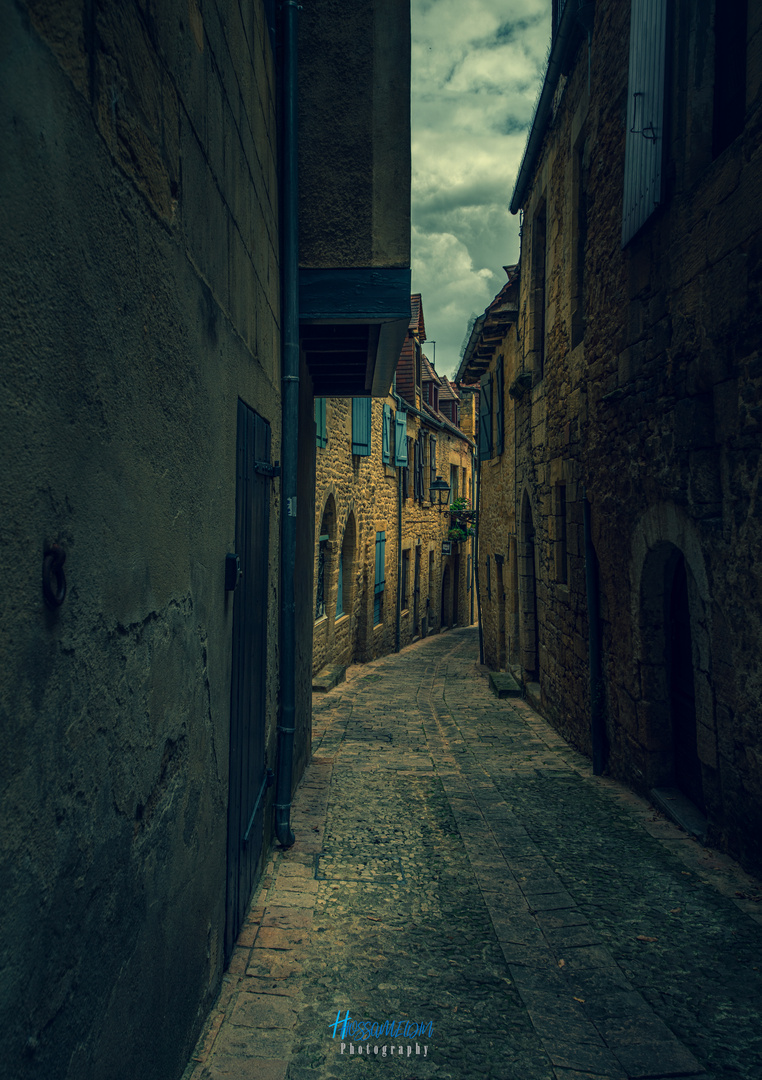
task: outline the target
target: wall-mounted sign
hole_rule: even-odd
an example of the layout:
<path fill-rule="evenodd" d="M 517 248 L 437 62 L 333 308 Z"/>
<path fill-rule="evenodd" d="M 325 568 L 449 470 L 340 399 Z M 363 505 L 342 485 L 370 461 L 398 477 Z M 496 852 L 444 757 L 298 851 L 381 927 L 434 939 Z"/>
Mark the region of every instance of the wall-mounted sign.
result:
<path fill-rule="evenodd" d="M 442 542 L 442 555 L 450 555 L 452 547 L 452 541 L 447 540 Z"/>

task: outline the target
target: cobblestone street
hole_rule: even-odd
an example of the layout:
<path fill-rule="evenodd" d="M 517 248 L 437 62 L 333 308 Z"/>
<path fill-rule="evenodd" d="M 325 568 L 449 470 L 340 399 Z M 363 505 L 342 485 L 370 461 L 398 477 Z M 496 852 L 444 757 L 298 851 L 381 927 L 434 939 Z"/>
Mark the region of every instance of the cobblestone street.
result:
<path fill-rule="evenodd" d="M 424 640 L 399 654 L 350 670 L 348 682 L 315 699 L 313 761 L 296 795 L 292 820 L 298 842 L 288 851 L 274 851 L 186 1080 L 303 1080 L 383 1073 L 408 1080 L 490 1077 L 499 1080 L 611 1080 L 702 1075 L 709 1080 L 762 1078 L 762 890 L 733 861 L 701 846 L 617 782 L 593 775 L 589 761 L 569 747 L 522 699 L 495 699 L 478 661 L 478 631 L 468 627 Z M 363 1025 L 395 1026 L 393 1038 Z"/>

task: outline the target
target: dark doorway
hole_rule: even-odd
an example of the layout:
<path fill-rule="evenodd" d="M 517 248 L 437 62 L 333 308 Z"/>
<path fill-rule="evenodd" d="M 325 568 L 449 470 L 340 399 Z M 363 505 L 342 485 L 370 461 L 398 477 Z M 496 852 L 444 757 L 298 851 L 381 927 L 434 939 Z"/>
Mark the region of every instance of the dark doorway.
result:
<path fill-rule="evenodd" d="M 270 463 L 270 424 L 239 400 L 238 407 L 236 464 L 236 552 L 240 558 L 242 577 L 234 593 L 227 859 L 225 955 L 226 964 L 232 953 L 254 886 L 263 844 L 263 814 L 266 771 L 264 734 L 265 724 L 266 651 L 269 544 Z"/>
<path fill-rule="evenodd" d="M 495 558 L 497 574 L 497 596 L 498 618 L 497 649 L 497 668 L 501 671 L 506 669 L 506 639 L 505 616 L 505 594 L 503 574 L 504 558 L 502 554 L 496 554 Z"/>
<path fill-rule="evenodd" d="M 669 695 L 672 726 L 675 783 L 700 810 L 705 810 L 701 765 L 697 749 L 697 730 L 691 629 L 685 560 L 681 553 L 675 566 L 669 603 L 668 650 Z"/>
<path fill-rule="evenodd" d="M 414 574 L 413 597 L 414 601 L 413 608 L 413 636 L 419 635 L 420 603 L 419 605 L 420 593 L 420 562 L 421 550 L 418 545 L 415 549 Z"/>
<path fill-rule="evenodd" d="M 521 609 L 520 616 L 521 651 L 521 664 L 528 681 L 537 681 L 539 677 L 539 634 L 537 612 L 537 598 L 535 564 L 535 533 L 529 498 L 525 492 L 522 507 L 520 566 L 519 565 Z"/>
<path fill-rule="evenodd" d="M 452 600 L 452 625 L 455 626 L 458 624 L 459 615 L 458 606 L 459 580 L 459 555 L 455 554 L 453 558 L 453 582 L 452 589 L 453 593 Z"/>
<path fill-rule="evenodd" d="M 441 596 L 441 612 L 440 625 L 442 629 L 449 626 L 450 606 L 450 573 L 449 566 L 446 566 L 443 573 Z"/>

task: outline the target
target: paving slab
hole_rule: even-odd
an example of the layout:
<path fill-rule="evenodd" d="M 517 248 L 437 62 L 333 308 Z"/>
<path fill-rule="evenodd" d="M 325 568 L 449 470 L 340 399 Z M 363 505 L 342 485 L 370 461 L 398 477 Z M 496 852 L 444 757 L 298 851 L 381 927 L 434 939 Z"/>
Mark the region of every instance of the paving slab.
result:
<path fill-rule="evenodd" d="M 762 1073 L 762 887 L 728 858 L 704 848 L 651 805 L 607 777 L 594 777 L 588 760 L 570 747 L 531 707 L 539 692 L 530 686 L 529 700 L 495 697 L 477 661 L 477 632 L 471 628 L 423 639 L 396 656 L 348 671 L 346 682 L 313 698 L 313 758 L 294 800 L 292 821 L 298 840 L 287 852 L 274 847 L 236 947 L 228 974 L 184 1080 L 332 1080 L 377 1065 L 400 1080 L 583 1080 L 656 1080 L 676 1076 L 760 1080 Z"/>

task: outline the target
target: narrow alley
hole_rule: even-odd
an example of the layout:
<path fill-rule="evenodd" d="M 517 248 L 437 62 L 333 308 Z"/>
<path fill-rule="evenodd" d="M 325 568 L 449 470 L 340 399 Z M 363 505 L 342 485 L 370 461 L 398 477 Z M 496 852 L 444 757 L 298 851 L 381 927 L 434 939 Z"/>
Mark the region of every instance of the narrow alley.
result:
<path fill-rule="evenodd" d="M 619 783 L 593 775 L 588 759 L 574 751 L 520 698 L 497 700 L 478 661 L 478 631 L 469 627 L 422 640 L 402 652 L 350 670 L 348 681 L 314 701 L 313 760 L 296 795 L 292 820 L 298 840 L 289 851 L 274 849 L 240 937 L 216 1004 L 184 1080 L 298 1080 L 343 1077 L 352 1070 L 383 1069 L 400 1078 L 555 1080 L 648 1078 L 701 1075 L 709 1079 L 762 1077 L 762 895 L 759 884 L 729 859 L 701 846 Z"/>

